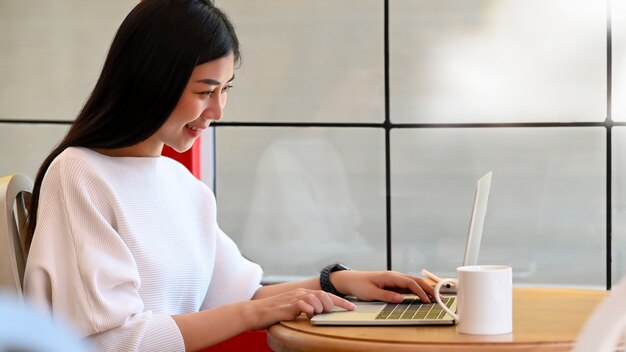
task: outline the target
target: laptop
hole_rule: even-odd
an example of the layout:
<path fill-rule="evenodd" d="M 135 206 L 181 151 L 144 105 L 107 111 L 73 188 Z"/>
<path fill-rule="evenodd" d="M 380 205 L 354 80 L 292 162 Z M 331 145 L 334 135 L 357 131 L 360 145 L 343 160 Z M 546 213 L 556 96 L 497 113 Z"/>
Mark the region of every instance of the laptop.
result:
<path fill-rule="evenodd" d="M 452 316 L 445 312 L 436 302 L 425 304 L 415 295 L 406 295 L 402 303 L 389 303 L 377 301 L 370 302 L 355 300 L 356 307 L 355 311 L 348 311 L 338 308 L 330 312 L 318 314 L 311 318 L 311 323 L 315 325 L 451 325 L 455 322 Z M 486 213 L 491 184 L 492 172 L 490 171 L 478 180 L 475 192 L 472 212 L 464 256 L 463 265 L 476 265 Z M 442 300 L 452 311 L 456 311 L 457 302 L 456 296 L 448 295 Z"/>

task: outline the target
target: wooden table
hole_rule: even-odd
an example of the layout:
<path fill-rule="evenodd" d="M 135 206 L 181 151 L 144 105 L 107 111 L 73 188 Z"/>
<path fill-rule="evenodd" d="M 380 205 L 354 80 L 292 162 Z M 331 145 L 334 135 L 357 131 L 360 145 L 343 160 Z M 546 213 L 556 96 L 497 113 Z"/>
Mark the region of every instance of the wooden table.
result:
<path fill-rule="evenodd" d="M 334 326 L 313 326 L 304 315 L 292 322 L 283 322 L 270 327 L 268 335 L 268 345 L 275 351 L 283 352 L 304 351 L 406 351 L 438 352 L 481 351 L 489 352 L 502 351 L 569 351 L 585 321 L 595 307 L 607 293 L 603 290 L 566 289 L 546 288 L 513 288 L 513 333 L 504 335 L 481 336 L 458 334 L 455 326 L 374 327 Z"/>

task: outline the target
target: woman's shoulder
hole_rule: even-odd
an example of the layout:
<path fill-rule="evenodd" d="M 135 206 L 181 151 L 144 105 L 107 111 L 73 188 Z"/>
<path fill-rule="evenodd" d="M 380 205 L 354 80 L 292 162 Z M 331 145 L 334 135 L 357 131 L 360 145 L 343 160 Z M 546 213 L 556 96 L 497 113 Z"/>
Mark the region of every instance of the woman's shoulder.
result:
<path fill-rule="evenodd" d="M 64 150 L 58 155 L 53 159 L 46 173 L 47 174 L 58 173 L 65 169 L 69 166 L 80 165 L 84 165 L 84 162 L 86 159 L 82 150 L 80 150 L 84 148 L 70 147 Z"/>
<path fill-rule="evenodd" d="M 97 154 L 96 152 L 84 147 L 69 147 L 64 150 L 53 160 L 52 164 L 63 164 L 79 162 L 82 163 L 88 162 L 95 159 Z"/>
<path fill-rule="evenodd" d="M 144 169 L 152 169 L 157 166 L 161 158 L 159 157 L 121 157 L 105 155 L 86 147 L 68 147 L 63 151 L 53 160 L 52 165 L 57 164 L 64 168 L 70 168 L 85 172 L 92 170 L 101 174 L 117 174 L 115 173 L 125 174 L 129 172 L 140 172 Z"/>
<path fill-rule="evenodd" d="M 105 168 L 98 166 L 98 162 L 94 158 L 93 152 L 86 148 L 78 147 L 69 147 L 64 150 L 58 155 L 54 159 L 51 163 L 46 172 L 43 180 L 43 184 L 53 184 L 66 185 L 69 183 L 74 184 L 78 183 L 91 182 L 100 175 L 104 175 L 102 172 Z"/>
<path fill-rule="evenodd" d="M 197 188 L 205 185 L 201 182 L 181 163 L 168 157 L 113 157 L 104 155 L 88 148 L 80 147 L 68 147 L 54 159 L 47 173 L 59 177 L 65 181 L 78 179 L 82 182 L 111 184 L 120 183 L 125 185 L 138 184 L 148 184 L 152 182 L 165 182 L 176 183 L 179 188 L 183 186 Z"/>
<path fill-rule="evenodd" d="M 86 148 L 78 147 L 68 147 L 59 154 L 51 163 L 46 173 L 46 176 L 56 175 L 62 177 L 82 176 L 87 173 L 99 173 L 98 161 L 95 158 L 94 152 Z"/>

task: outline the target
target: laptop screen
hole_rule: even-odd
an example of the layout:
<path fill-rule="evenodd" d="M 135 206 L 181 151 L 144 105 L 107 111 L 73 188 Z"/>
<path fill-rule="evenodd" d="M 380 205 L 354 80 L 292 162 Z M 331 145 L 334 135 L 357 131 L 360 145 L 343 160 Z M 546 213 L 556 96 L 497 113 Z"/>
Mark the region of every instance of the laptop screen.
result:
<path fill-rule="evenodd" d="M 467 241 L 463 263 L 464 266 L 471 265 L 477 265 L 478 255 L 480 247 L 484 223 L 487 211 L 487 207 L 491 184 L 492 172 L 490 171 L 478 180 L 474 198 L 473 209 L 469 227 L 469 231 Z"/>

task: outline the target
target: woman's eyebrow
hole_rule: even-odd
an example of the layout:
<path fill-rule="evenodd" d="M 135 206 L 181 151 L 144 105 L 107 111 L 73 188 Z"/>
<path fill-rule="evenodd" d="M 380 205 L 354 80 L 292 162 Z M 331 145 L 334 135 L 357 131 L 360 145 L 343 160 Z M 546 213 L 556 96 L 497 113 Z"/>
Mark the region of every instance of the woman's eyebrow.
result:
<path fill-rule="evenodd" d="M 202 79 L 195 81 L 199 83 L 204 83 L 208 85 L 219 85 L 222 83 L 219 81 L 214 79 L 210 79 Z M 227 83 L 233 81 L 235 77 L 234 74 L 227 82 Z"/>

